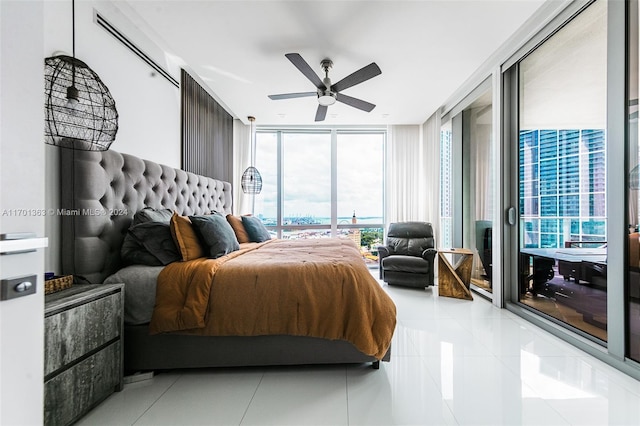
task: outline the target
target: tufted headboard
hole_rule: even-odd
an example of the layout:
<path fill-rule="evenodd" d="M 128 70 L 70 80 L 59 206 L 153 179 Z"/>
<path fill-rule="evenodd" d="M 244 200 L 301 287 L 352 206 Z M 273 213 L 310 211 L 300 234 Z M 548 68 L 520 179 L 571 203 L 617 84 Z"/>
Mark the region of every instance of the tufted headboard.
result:
<path fill-rule="evenodd" d="M 194 174 L 110 150 L 102 152 L 78 151 L 62 149 L 60 153 L 61 159 L 61 208 L 57 213 L 62 218 L 62 270 L 64 274 L 74 274 L 94 283 L 101 283 L 106 277 L 115 272 L 121 267 L 120 248 L 135 213 L 145 207 L 172 209 L 182 215 L 201 214 L 217 211 L 232 213 L 232 192 L 230 183 Z"/>

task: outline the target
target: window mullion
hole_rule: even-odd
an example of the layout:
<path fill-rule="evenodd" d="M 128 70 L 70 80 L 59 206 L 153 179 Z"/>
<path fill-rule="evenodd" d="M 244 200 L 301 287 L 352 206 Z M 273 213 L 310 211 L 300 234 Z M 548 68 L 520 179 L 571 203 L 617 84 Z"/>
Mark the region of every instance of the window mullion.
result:
<path fill-rule="evenodd" d="M 335 238 L 337 235 L 337 132 L 334 128 L 331 132 L 331 236 Z"/>

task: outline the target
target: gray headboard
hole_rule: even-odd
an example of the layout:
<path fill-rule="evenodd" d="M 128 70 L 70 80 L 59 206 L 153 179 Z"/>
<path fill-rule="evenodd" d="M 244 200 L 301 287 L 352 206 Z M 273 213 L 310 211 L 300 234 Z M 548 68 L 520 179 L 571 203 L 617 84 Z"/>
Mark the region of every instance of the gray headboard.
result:
<path fill-rule="evenodd" d="M 183 215 L 204 214 L 214 210 L 227 213 L 232 213 L 232 192 L 230 183 L 194 174 L 110 150 L 101 152 L 77 151 L 62 149 L 60 153 L 61 159 L 61 209 L 58 213 L 62 220 L 62 270 L 64 274 L 74 274 L 94 283 L 99 283 L 121 267 L 120 250 L 125 235 L 136 212 L 146 207 L 171 209 Z"/>

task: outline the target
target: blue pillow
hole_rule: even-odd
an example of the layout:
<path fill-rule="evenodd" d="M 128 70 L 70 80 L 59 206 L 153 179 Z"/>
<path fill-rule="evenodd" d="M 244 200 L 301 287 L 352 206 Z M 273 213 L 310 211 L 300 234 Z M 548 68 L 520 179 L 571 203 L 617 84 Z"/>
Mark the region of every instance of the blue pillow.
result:
<path fill-rule="evenodd" d="M 269 232 L 262 222 L 258 217 L 250 216 L 242 216 L 242 222 L 248 235 L 251 242 L 262 242 L 270 240 L 271 236 Z"/>
<path fill-rule="evenodd" d="M 234 251 L 239 250 L 239 244 L 236 238 L 235 233 L 230 225 L 224 216 L 217 214 L 205 215 L 189 216 L 193 227 L 205 250 L 206 255 L 211 258 L 218 258 Z"/>

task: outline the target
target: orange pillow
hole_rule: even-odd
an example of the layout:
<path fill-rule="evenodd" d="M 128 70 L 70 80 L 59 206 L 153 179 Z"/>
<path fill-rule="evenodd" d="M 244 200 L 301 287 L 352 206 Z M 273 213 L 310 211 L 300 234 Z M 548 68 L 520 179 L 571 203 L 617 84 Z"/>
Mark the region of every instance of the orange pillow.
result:
<path fill-rule="evenodd" d="M 171 218 L 170 225 L 171 234 L 181 254 L 183 261 L 193 260 L 204 256 L 205 254 L 200 244 L 200 242 L 192 226 L 190 219 L 186 216 L 181 216 L 174 212 Z"/>
<path fill-rule="evenodd" d="M 250 242 L 249 236 L 244 226 L 240 217 L 234 216 L 230 214 L 225 217 L 235 232 L 238 243 L 246 243 Z"/>

